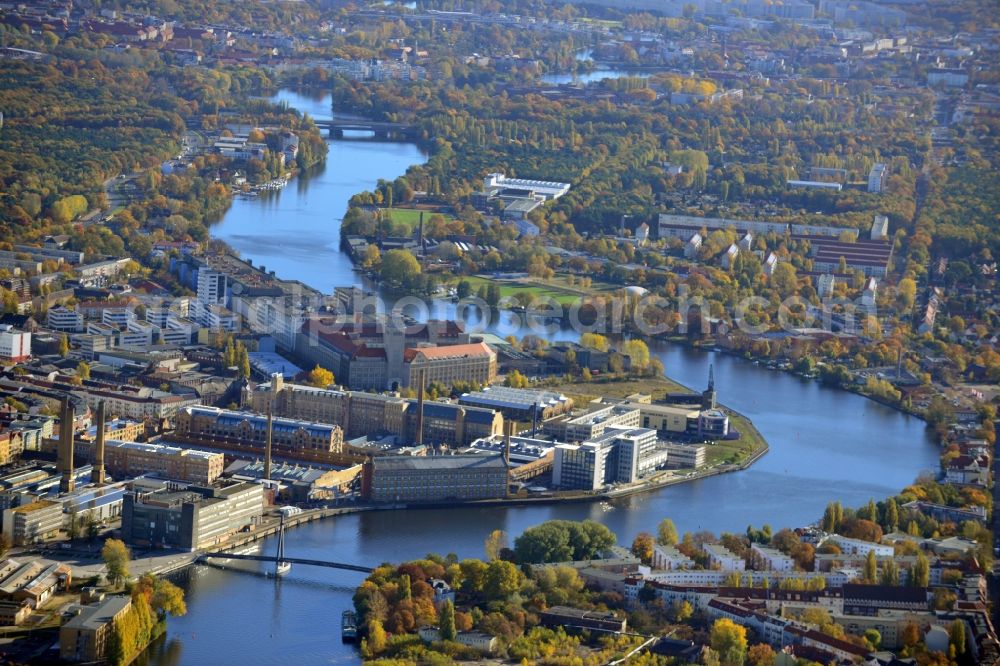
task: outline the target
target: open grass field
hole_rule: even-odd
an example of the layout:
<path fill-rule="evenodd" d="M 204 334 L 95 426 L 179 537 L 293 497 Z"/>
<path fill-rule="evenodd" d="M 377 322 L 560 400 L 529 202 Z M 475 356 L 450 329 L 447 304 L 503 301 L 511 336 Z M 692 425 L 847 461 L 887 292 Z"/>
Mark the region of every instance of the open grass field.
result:
<path fill-rule="evenodd" d="M 481 286 L 494 283 L 499 284 L 502 298 L 512 297 L 520 293 L 526 293 L 536 298 L 550 298 L 561 305 L 568 305 L 587 295 L 613 291 L 619 287 L 613 285 L 602 283 L 593 284 L 587 289 L 569 285 L 564 277 L 557 277 L 550 281 L 543 282 L 525 281 L 496 281 L 474 276 L 462 278 L 471 284 L 473 293 L 477 293 Z"/>
<path fill-rule="evenodd" d="M 407 208 L 393 208 L 384 210 L 383 212 L 388 212 L 393 222 L 407 225 L 411 231 L 417 228 L 419 224 L 420 214 L 423 213 L 425 225 L 429 222 L 431 215 L 438 214 L 442 215 L 448 221 L 452 220 L 453 216 L 446 214 L 432 211 Z"/>
<path fill-rule="evenodd" d="M 665 378 L 645 377 L 632 378 L 628 377 L 611 377 L 607 379 L 596 377 L 589 382 L 578 380 L 544 387 L 545 389 L 559 392 L 572 398 L 577 406 L 585 404 L 591 400 L 600 397 L 619 399 L 637 393 L 650 394 L 656 399 L 662 399 L 667 392 L 683 392 L 687 390 L 680 385 Z"/>

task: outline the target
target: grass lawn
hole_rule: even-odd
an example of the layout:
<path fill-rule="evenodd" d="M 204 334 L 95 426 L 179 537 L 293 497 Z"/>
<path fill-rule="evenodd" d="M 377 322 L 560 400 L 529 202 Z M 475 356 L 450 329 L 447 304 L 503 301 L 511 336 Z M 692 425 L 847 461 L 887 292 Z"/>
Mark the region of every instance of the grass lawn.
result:
<path fill-rule="evenodd" d="M 468 276 L 456 280 L 456 284 L 462 279 L 468 281 L 472 287 L 472 293 L 476 294 L 481 286 L 495 283 L 500 286 L 501 297 L 512 297 L 520 293 L 527 293 L 536 298 L 550 298 L 561 305 L 572 304 L 587 294 L 609 291 L 617 287 L 601 283 L 591 286 L 587 291 L 575 286 L 569 286 L 565 279 L 557 277 L 550 282 L 506 281 L 494 281 L 475 276 Z"/>
<path fill-rule="evenodd" d="M 589 382 L 577 381 L 557 384 L 553 386 L 541 386 L 546 390 L 553 390 L 573 398 L 575 405 L 579 407 L 596 398 L 603 397 L 618 399 L 637 393 L 651 394 L 655 399 L 662 399 L 667 392 L 686 392 L 685 388 L 665 378 L 641 377 L 634 378 L 626 377 L 610 377 L 606 379 L 594 378 Z"/>
<path fill-rule="evenodd" d="M 721 463 L 739 464 L 759 449 L 766 446 L 766 442 L 748 420 L 741 416 L 729 412 L 730 426 L 741 433 L 741 438 L 737 440 L 724 440 L 709 446 L 706 452 L 706 465 Z"/>
<path fill-rule="evenodd" d="M 441 215 L 448 221 L 452 220 L 453 216 L 442 213 L 436 213 L 432 211 L 407 208 L 391 208 L 382 210 L 388 212 L 393 222 L 407 225 L 411 232 L 418 227 L 421 213 L 423 213 L 425 225 L 428 224 L 431 215 L 437 214 Z"/>

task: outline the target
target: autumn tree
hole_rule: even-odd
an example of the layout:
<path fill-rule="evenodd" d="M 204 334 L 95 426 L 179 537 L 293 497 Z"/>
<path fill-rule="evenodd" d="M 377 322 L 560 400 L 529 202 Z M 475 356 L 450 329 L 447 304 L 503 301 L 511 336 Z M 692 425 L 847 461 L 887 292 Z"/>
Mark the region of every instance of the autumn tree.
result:
<path fill-rule="evenodd" d="M 727 618 L 720 618 L 714 622 L 711 629 L 709 643 L 712 649 L 717 652 L 723 666 L 742 666 L 747 656 L 747 644 L 746 629 Z"/>
<path fill-rule="evenodd" d="M 488 536 L 485 541 L 484 548 L 489 561 L 500 559 L 500 553 L 509 547 L 508 535 L 504 530 L 493 530 Z"/>
<path fill-rule="evenodd" d="M 114 539 L 107 539 L 101 551 L 101 555 L 107 570 L 107 576 L 112 585 L 118 585 L 128 579 L 129 575 L 129 563 L 131 555 L 129 550 L 122 540 Z"/>
<path fill-rule="evenodd" d="M 335 379 L 333 373 L 317 364 L 309 373 L 308 378 L 308 383 L 312 386 L 319 388 L 326 388 L 333 384 Z"/>
<path fill-rule="evenodd" d="M 650 564 L 653 556 L 653 551 L 655 544 L 653 536 L 647 532 L 640 532 L 635 538 L 632 544 L 631 549 L 632 554 L 640 559 L 643 564 Z"/>
<path fill-rule="evenodd" d="M 385 650 L 387 643 L 387 637 L 386 632 L 381 621 L 374 619 L 368 623 L 367 647 L 373 656 L 380 654 Z"/>
<path fill-rule="evenodd" d="M 763 643 L 759 643 L 750 647 L 747 653 L 747 662 L 752 666 L 774 666 L 776 657 L 776 654 L 769 644 Z"/>
<path fill-rule="evenodd" d="M 647 345 L 643 340 L 636 339 L 625 341 L 622 345 L 621 352 L 631 359 L 631 366 L 634 371 L 641 371 L 646 369 L 650 363 L 650 353 Z"/>
<path fill-rule="evenodd" d="M 914 306 L 916 294 L 916 282 L 911 278 L 904 278 L 898 283 L 896 293 L 898 305 L 901 311 L 908 313 Z"/>
<path fill-rule="evenodd" d="M 693 605 L 687 601 L 676 600 L 671 607 L 671 617 L 675 623 L 683 623 L 690 619 L 694 613 Z"/>

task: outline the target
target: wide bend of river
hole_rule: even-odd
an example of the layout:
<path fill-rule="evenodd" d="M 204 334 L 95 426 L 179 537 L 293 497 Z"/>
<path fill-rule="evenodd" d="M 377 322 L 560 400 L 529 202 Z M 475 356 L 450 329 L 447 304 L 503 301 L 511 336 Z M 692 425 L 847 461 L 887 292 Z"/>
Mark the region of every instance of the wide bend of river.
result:
<path fill-rule="evenodd" d="M 482 557 L 484 537 L 495 528 L 515 536 L 530 526 L 552 518 L 593 519 L 608 525 L 625 545 L 641 530 L 653 531 L 661 517 L 672 517 L 680 530 L 743 531 L 748 525 L 797 526 L 818 520 L 827 502 L 835 499 L 854 506 L 897 492 L 923 471 L 936 468 L 938 453 L 920 421 L 850 393 L 828 389 L 788 374 L 774 372 L 733 357 L 663 344 L 652 345 L 670 377 L 693 388 L 705 385 L 709 363 L 714 363 L 720 401 L 750 416 L 771 445 L 770 452 L 748 471 L 710 478 L 617 501 L 609 511 L 598 504 L 366 513 L 343 517 L 290 531 L 285 542 L 288 555 L 371 565 L 386 561 L 398 561 L 434 552 Z M 148 666 L 358 663 L 355 648 L 339 643 L 340 612 L 350 606 L 353 589 L 362 580 L 359 574 L 297 566 L 280 582 L 262 576 L 263 565 L 252 574 L 195 566 L 175 577 L 187 592 L 188 616 L 170 620 L 169 634 L 137 662 Z M 372 187 L 378 178 L 395 178 L 424 156 L 413 145 L 358 140 L 332 141 L 327 164 L 267 199 L 238 200 L 213 232 L 247 256 L 288 278 L 300 279 L 325 291 L 358 281 L 347 257 L 339 249 L 339 223 L 351 194 Z M 329 96 L 306 96 L 284 90 L 279 97 L 316 117 L 329 116 Z M 562 331 L 554 337 L 572 339 L 572 331 Z"/>

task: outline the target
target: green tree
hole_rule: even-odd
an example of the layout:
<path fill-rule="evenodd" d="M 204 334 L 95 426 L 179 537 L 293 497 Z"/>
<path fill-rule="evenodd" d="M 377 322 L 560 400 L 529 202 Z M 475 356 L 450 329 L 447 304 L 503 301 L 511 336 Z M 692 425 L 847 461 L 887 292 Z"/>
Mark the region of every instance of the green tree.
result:
<path fill-rule="evenodd" d="M 248 350 L 242 342 L 237 342 L 235 348 L 235 364 L 240 378 L 249 378 L 251 375 L 250 363 Z"/>
<path fill-rule="evenodd" d="M 404 574 L 400 577 L 398 587 L 400 599 L 407 600 L 412 599 L 411 582 L 410 574 Z"/>
<path fill-rule="evenodd" d="M 90 370 L 90 365 L 84 361 L 80 361 L 78 364 L 76 369 L 77 375 L 81 380 L 89 380 L 91 376 Z"/>
<path fill-rule="evenodd" d="M 873 650 L 878 649 L 881 644 L 882 638 L 880 632 L 876 629 L 870 628 L 864 632 L 863 636 Z"/>
<path fill-rule="evenodd" d="M 909 585 L 915 587 L 929 587 L 930 569 L 929 562 L 926 556 L 922 552 L 918 552 L 917 558 L 910 571 L 909 581 Z"/>
<path fill-rule="evenodd" d="M 885 532 L 892 532 L 899 528 L 899 512 L 898 505 L 894 498 L 890 498 L 886 501 L 884 514 L 883 525 Z"/>
<path fill-rule="evenodd" d="M 419 262 L 413 254 L 406 250 L 397 249 L 387 251 L 383 257 L 380 273 L 381 279 L 390 287 L 400 289 L 409 289 L 416 285 L 421 273 L 421 267 Z"/>
<path fill-rule="evenodd" d="M 963 655 L 966 651 L 966 625 L 964 620 L 956 619 L 951 624 L 949 628 L 949 643 L 954 649 L 956 655 Z"/>
<path fill-rule="evenodd" d="M 112 585 L 118 585 L 128 579 L 129 575 L 129 564 L 131 557 L 131 553 L 123 541 L 116 539 L 107 539 L 102 548 L 101 555 L 107 570 L 107 576 Z"/>
<path fill-rule="evenodd" d="M 454 640 L 457 634 L 456 630 L 455 615 L 455 610 L 451 599 L 445 601 L 441 609 L 439 621 L 440 635 L 443 640 Z"/>
<path fill-rule="evenodd" d="M 715 621 L 711 627 L 709 642 L 711 647 L 719 656 L 723 666 L 742 666 L 746 658 L 747 646 L 746 629 L 727 618 L 722 618 Z"/>
<path fill-rule="evenodd" d="M 866 557 L 863 575 L 865 583 L 874 584 L 878 579 L 878 565 L 874 550 L 870 550 Z"/>
<path fill-rule="evenodd" d="M 678 533 L 674 523 L 670 518 L 665 518 L 658 524 L 657 535 L 657 543 L 661 545 L 670 546 L 675 546 L 678 542 Z"/>
<path fill-rule="evenodd" d="M 879 581 L 881 585 L 895 586 L 899 585 L 899 569 L 895 562 L 892 558 L 888 558 L 883 565 Z"/>
<path fill-rule="evenodd" d="M 499 560 L 495 560 L 488 565 L 484 578 L 483 591 L 490 600 L 505 600 L 520 589 L 522 581 L 522 575 L 517 566 L 510 562 Z"/>

